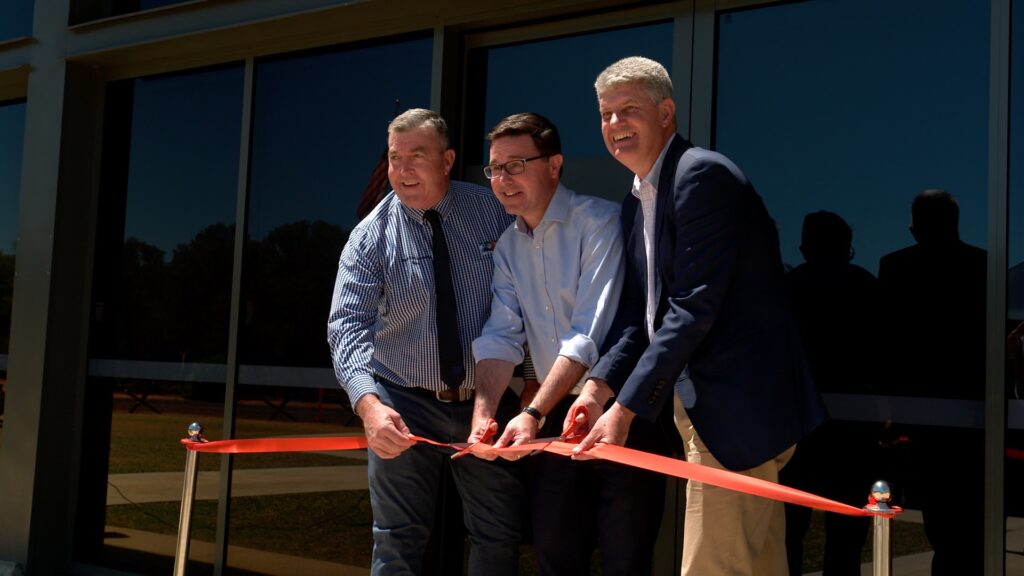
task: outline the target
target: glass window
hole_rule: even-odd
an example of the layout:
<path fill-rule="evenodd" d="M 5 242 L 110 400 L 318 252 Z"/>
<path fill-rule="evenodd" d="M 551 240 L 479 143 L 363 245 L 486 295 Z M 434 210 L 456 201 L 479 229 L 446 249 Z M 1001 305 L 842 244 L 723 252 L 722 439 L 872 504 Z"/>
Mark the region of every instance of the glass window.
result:
<path fill-rule="evenodd" d="M 936 560 L 958 573 L 981 573 L 982 500 L 966 501 L 952 517 L 935 481 L 953 453 L 963 474 L 957 480 L 972 493 L 983 494 L 983 423 L 987 216 L 989 47 L 989 7 L 967 0 L 936 4 L 925 0 L 889 1 L 819 0 L 720 13 L 718 19 L 714 146 L 735 161 L 752 181 L 778 224 L 783 259 L 786 263 L 811 368 L 837 423 L 822 439 L 823 451 L 841 452 L 857 466 L 787 467 L 793 483 L 824 482 L 829 496 L 860 506 L 873 479 L 889 479 L 902 506 L 924 511 Z M 920 200 L 912 216 L 912 201 L 928 188 L 949 191 L 959 208 L 958 229 L 951 198 L 933 191 Z M 920 550 L 898 537 L 897 555 Z M 920 537 L 920 524 L 897 523 L 897 529 L 914 528 Z M 939 544 L 952 536 L 953 548 Z M 858 548 L 862 539 L 845 537 Z M 838 487 L 854 478 L 850 489 Z"/>
<path fill-rule="evenodd" d="M 341 250 L 353 226 L 389 187 L 384 163 L 388 124 L 401 110 L 430 107 L 432 38 L 414 38 L 269 59 L 256 62 L 249 189 L 248 235 L 244 263 L 242 324 L 240 328 L 240 371 L 236 410 L 237 437 L 362 433 L 361 424 L 348 408 L 348 400 L 335 379 L 326 338 L 326 323 Z M 259 574 L 289 574 L 328 570 L 317 566 L 368 568 L 372 547 L 365 450 L 346 454 L 242 456 L 235 459 L 229 541 L 238 548 L 227 559 L 231 568 Z M 301 487 L 270 495 L 252 492 L 252 485 L 278 478 L 303 479 Z M 260 559 L 271 551 L 288 560 L 276 568 Z"/>
<path fill-rule="evenodd" d="M 1007 522 L 1019 522 L 1024 515 L 1024 492 L 1018 488 L 1024 484 L 1024 106 L 1020 105 L 1024 91 L 1024 0 L 1015 0 L 1012 4 L 1010 106 L 1010 143 L 1008 222 L 1007 324 L 1007 428 L 1006 443 L 1011 455 L 1006 462 L 1006 493 L 1008 514 L 1015 517 Z M 1009 554 L 1007 573 L 1011 573 L 1012 566 Z"/>
<path fill-rule="evenodd" d="M 139 539 L 151 538 L 157 544 L 142 571 L 153 573 L 170 569 L 177 523 L 183 452 L 170 438 L 181 437 L 190 421 L 199 419 L 211 438 L 219 438 L 222 422 L 243 96 L 243 67 L 231 67 L 110 83 L 107 88 L 99 217 L 94 278 L 90 361 L 83 436 L 93 440 L 84 449 L 76 552 L 84 559 L 96 559 L 106 565 L 137 571 Z M 216 471 L 219 458 L 200 458 L 203 471 Z M 200 485 L 216 486 L 216 476 L 201 473 Z M 193 537 L 198 541 L 214 539 L 200 530 Z"/>
<path fill-rule="evenodd" d="M 471 92 L 467 97 L 467 107 L 480 106 L 473 101 L 481 101 L 484 108 L 471 117 L 465 153 L 465 178 L 486 184 L 481 170 L 490 154 L 485 134 L 501 119 L 511 114 L 530 111 L 544 115 L 558 127 L 565 159 L 563 182 L 579 193 L 620 200 L 629 188 L 631 177 L 627 170 L 608 155 L 600 131 L 600 120 L 593 83 L 598 74 L 611 63 L 626 56 L 642 55 L 664 63 L 671 74 L 673 29 L 671 21 L 627 28 L 589 33 L 560 38 L 479 49 L 470 53 L 470 73 L 485 73 L 487 77 L 471 80 Z"/>
<path fill-rule="evenodd" d="M 17 232 L 17 222 L 19 210 L 20 182 L 25 115 L 25 102 L 0 103 L 0 440 L 2 442 L 5 396 L 7 388 L 7 356 L 9 348 Z"/>
<path fill-rule="evenodd" d="M 0 42 L 11 39 L 32 36 L 33 16 L 34 4 L 33 0 L 5 0 L 0 6 Z"/>

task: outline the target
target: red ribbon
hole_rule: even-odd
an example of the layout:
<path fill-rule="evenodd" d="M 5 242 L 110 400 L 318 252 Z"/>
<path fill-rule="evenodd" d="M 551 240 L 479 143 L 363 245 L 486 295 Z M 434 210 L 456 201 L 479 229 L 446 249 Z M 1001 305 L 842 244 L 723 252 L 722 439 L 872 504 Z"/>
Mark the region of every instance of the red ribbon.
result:
<path fill-rule="evenodd" d="M 615 445 L 599 444 L 586 452 L 587 456 L 640 468 L 683 479 L 696 481 L 770 499 L 851 516 L 895 515 L 903 511 L 895 506 L 891 510 L 875 511 L 858 508 L 809 493 L 730 471 L 718 469 Z M 362 436 L 246 439 L 196 442 L 186 439 L 180 441 L 189 451 L 239 454 L 246 453 L 328 451 L 366 449 L 368 440 Z M 579 438 L 567 438 L 570 442 L 555 439 L 551 441 L 496 448 L 488 444 L 476 443 L 463 448 L 417 436 L 409 436 L 412 440 L 442 447 L 461 448 L 460 452 L 510 454 L 525 455 L 539 450 L 570 457 Z M 570 429 L 564 436 L 572 436 Z"/>

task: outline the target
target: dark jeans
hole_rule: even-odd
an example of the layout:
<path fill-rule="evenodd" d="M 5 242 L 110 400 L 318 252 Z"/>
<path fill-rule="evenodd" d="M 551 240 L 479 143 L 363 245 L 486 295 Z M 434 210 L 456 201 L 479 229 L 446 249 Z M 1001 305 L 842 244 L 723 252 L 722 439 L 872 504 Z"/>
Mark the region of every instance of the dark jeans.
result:
<path fill-rule="evenodd" d="M 542 576 L 586 576 L 590 574 L 590 558 L 596 546 L 601 548 L 602 574 L 606 576 L 636 575 L 647 576 L 651 573 L 653 550 L 664 508 L 665 478 L 659 474 L 611 462 L 595 461 L 575 461 L 563 456 L 542 453 L 530 458 L 528 472 L 532 516 L 533 546 L 539 571 Z M 663 442 L 653 424 L 636 418 L 626 445 L 664 454 Z M 568 408 L 575 397 L 568 397 L 549 415 L 542 435 L 557 435 Z"/>
<path fill-rule="evenodd" d="M 518 546 L 521 542 L 525 493 L 519 467 L 505 461 L 489 462 L 470 456 L 451 461 L 452 450 L 419 443 L 392 460 L 380 459 L 370 450 L 368 466 L 370 493 L 374 519 L 372 575 L 417 575 L 422 573 L 422 562 L 437 507 L 444 467 L 450 466 L 463 504 L 465 525 L 470 538 L 469 575 L 516 576 L 518 568 Z M 378 392 L 382 401 L 399 413 L 413 434 L 443 442 L 462 442 L 468 437 L 473 402 L 443 403 L 423 394 L 391 385 L 378 383 Z M 502 400 L 499 418 L 506 419 L 517 411 L 518 398 L 509 392 Z"/>

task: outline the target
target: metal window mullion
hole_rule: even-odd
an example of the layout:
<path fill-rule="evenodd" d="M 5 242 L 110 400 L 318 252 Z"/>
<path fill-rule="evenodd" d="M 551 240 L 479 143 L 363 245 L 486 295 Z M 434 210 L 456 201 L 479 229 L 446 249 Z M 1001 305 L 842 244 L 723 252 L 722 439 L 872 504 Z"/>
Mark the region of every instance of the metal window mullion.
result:
<path fill-rule="evenodd" d="M 226 439 L 235 438 L 235 391 L 239 373 L 238 349 L 241 309 L 241 295 L 244 253 L 248 221 L 248 183 L 252 114 L 254 58 L 246 58 L 245 65 L 237 190 L 231 295 L 231 303 L 227 360 L 227 380 L 225 386 L 223 428 L 222 437 Z M 214 568 L 215 575 L 220 576 L 225 573 L 227 562 L 228 537 L 233 461 L 231 454 L 225 454 L 221 456 Z"/>
<path fill-rule="evenodd" d="M 1006 414 L 1006 402 L 1004 386 L 1005 354 L 1006 287 L 1008 261 L 1007 246 L 1007 216 L 1009 185 L 1009 157 L 1011 0 L 991 0 L 991 41 L 990 64 L 988 205 L 988 261 L 986 305 L 986 335 L 985 456 L 984 537 L 985 576 L 1003 576 L 1005 569 L 1004 461 Z"/>

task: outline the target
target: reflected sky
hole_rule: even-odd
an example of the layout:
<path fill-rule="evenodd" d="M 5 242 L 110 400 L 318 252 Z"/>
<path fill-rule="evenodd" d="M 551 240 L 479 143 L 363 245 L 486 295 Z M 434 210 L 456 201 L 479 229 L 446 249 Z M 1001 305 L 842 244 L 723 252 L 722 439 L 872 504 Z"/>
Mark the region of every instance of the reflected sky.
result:
<path fill-rule="evenodd" d="M 593 84 L 598 74 L 611 63 L 626 56 L 645 56 L 663 63 L 671 74 L 672 22 L 495 48 L 488 51 L 487 95 L 484 127 L 487 132 L 503 118 L 514 113 L 532 111 L 546 116 L 559 128 L 564 153 L 569 157 L 607 154 L 600 131 L 600 124 Z M 480 141 L 485 159 L 489 151 L 484 133 Z"/>
<path fill-rule="evenodd" d="M 279 225 L 300 220 L 324 220 L 350 231 L 356 222 L 355 207 L 387 145 L 387 125 L 399 111 L 430 105 L 432 38 L 424 38 L 382 45 L 257 63 L 250 184 L 249 235 L 258 240 Z"/>
<path fill-rule="evenodd" d="M 598 74 L 611 63 L 628 56 L 645 56 L 661 62 L 672 73 L 673 23 L 665 22 L 629 28 L 599 32 L 488 49 L 484 133 L 478 136 L 484 159 L 490 154 L 485 135 L 501 119 L 511 114 L 530 111 L 539 113 L 550 119 L 558 128 L 566 161 L 562 181 L 577 192 L 620 201 L 631 185 L 631 174 L 608 154 L 602 140 L 597 102 L 593 84 Z M 478 167 L 469 167 L 473 172 L 467 176 L 487 185 Z"/>
<path fill-rule="evenodd" d="M 972 0 L 937 3 L 926 0 L 816 0 L 742 11 L 720 16 L 716 127 L 716 147 L 736 161 L 757 187 L 779 225 L 784 260 L 793 266 L 804 261 L 798 251 L 803 215 L 823 208 L 842 215 L 854 230 L 855 263 L 876 273 L 880 256 L 913 243 L 908 227 L 912 197 L 927 188 L 944 188 L 956 196 L 961 207 L 961 237 L 966 243 L 986 247 L 989 44 L 989 10 Z"/>
<path fill-rule="evenodd" d="M 25 103 L 16 103 L 0 104 L 0 252 L 12 255 L 15 251 L 19 205 L 19 196 L 25 114 Z"/>
<path fill-rule="evenodd" d="M 243 68 L 235 67 L 172 76 L 135 80 L 125 231 L 125 238 L 133 237 L 162 249 L 168 262 L 175 247 L 189 242 L 203 229 L 214 223 L 232 224 L 235 219 L 243 89 Z"/>
<path fill-rule="evenodd" d="M 1011 159 L 1010 166 L 1010 189 L 1009 222 L 1010 234 L 1009 261 L 1011 266 L 1024 264 L 1024 0 L 1014 0 L 1012 13 L 1011 64 L 1011 102 L 1010 109 L 1011 115 L 1010 148 Z"/>
<path fill-rule="evenodd" d="M 32 35 L 33 13 L 34 5 L 33 0 L 1 0 L 0 5 L 0 41 Z"/>

